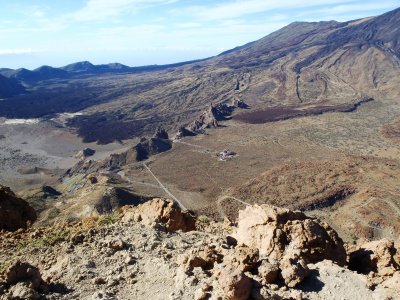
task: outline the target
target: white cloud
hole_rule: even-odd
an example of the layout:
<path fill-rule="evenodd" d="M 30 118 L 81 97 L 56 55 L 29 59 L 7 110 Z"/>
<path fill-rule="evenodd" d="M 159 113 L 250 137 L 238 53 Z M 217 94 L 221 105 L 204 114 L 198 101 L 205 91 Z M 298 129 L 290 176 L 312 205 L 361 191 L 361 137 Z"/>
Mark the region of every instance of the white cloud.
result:
<path fill-rule="evenodd" d="M 201 5 L 188 7 L 182 12 L 188 13 L 201 19 L 208 20 L 234 19 L 253 14 L 276 10 L 287 10 L 299 8 L 306 8 L 322 6 L 345 3 L 353 2 L 356 0 L 310 0 L 306 1 L 292 0 L 282 0 L 278 1 L 274 0 L 235 0 L 212 6 L 206 5 Z M 177 9 L 175 13 L 180 13 Z"/>
<path fill-rule="evenodd" d="M 133 12 L 144 6 L 151 6 L 157 4 L 168 4 L 176 2 L 178 0 L 88 0 L 85 6 L 71 15 L 72 18 L 78 21 L 96 21 L 118 16 L 124 13 Z"/>
<path fill-rule="evenodd" d="M 34 50 L 29 48 L 25 48 L 27 49 L 0 49 L 0 55 L 16 55 L 27 54 L 31 54 L 36 52 L 38 52 Z"/>
<path fill-rule="evenodd" d="M 368 11 L 372 11 L 386 9 L 390 9 L 397 5 L 399 1 L 382 1 L 375 3 L 365 3 L 361 4 L 359 3 L 347 4 L 349 3 L 334 6 L 332 7 L 321 9 L 314 10 L 310 10 L 307 14 L 316 14 L 314 15 L 327 14 L 340 16 L 343 14 L 348 14 L 352 12 L 356 12 L 359 14 L 361 14 Z M 350 17 L 347 21 L 355 17 L 354 16 Z"/>

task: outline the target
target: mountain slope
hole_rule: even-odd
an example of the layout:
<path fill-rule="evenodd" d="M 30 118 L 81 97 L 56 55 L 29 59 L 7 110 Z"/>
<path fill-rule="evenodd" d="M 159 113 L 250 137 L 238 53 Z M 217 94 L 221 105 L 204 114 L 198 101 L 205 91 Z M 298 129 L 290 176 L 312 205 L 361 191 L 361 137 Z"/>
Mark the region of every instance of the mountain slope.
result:
<path fill-rule="evenodd" d="M 15 80 L 11 79 L 9 79 L 1 75 L 0 76 L 0 98 L 5 98 L 13 96 L 24 92 L 25 88 Z"/>
<path fill-rule="evenodd" d="M 366 100 L 372 99 L 385 101 L 399 97 L 400 73 L 399 52 L 400 8 L 381 16 L 346 22 L 295 22 L 259 40 L 223 53 L 218 56 L 204 60 L 167 66 L 152 66 L 127 69 L 119 64 L 98 66 L 85 61 L 61 68 L 71 74 L 88 74 L 84 77 L 72 77 L 59 98 L 47 94 L 55 91 L 40 91 L 41 95 L 18 97 L 15 101 L 25 103 L 17 108 L 9 103 L 0 103 L 0 114 L 9 117 L 35 117 L 58 112 L 74 112 L 84 109 L 85 114 L 72 119 L 70 126 L 75 127 L 83 137 L 98 140 L 102 134 L 110 136 L 116 130 L 123 129 L 123 139 L 150 133 L 162 122 L 169 130 L 177 130 L 180 126 L 189 124 L 211 103 L 227 103 L 238 98 L 251 106 L 251 110 L 235 114 L 244 114 L 239 120 L 252 120 L 256 114 L 263 122 L 283 118 L 333 111 L 347 111 L 355 109 Z M 103 129 L 93 135 L 92 126 L 99 126 Z M 277 109 L 284 112 L 281 117 L 274 116 Z M 47 99 L 32 102 L 30 98 Z M 124 70 L 113 73 L 105 70 Z M 297 112 L 287 114 L 287 110 Z"/>

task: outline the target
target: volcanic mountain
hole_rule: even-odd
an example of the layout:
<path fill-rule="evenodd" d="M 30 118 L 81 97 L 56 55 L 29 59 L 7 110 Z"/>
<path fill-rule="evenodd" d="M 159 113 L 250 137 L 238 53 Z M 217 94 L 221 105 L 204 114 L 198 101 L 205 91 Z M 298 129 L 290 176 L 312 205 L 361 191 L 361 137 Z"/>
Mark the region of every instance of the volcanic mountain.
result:
<path fill-rule="evenodd" d="M 130 68 L 118 64 L 95 66 L 86 61 L 61 68 L 69 74 L 68 82 L 57 89 L 43 89 L 36 87 L 34 92 L 0 103 L 0 115 L 7 117 L 40 117 L 55 113 L 84 111 L 84 115 L 76 117 L 70 121 L 69 126 L 76 128 L 79 134 L 88 141 L 99 140 L 110 143 L 116 130 L 119 140 L 150 133 L 161 123 L 169 130 L 176 130 L 183 125 L 187 125 L 211 103 L 226 103 L 235 99 L 239 99 L 250 105 L 253 109 L 233 116 L 246 122 L 259 123 L 302 115 L 320 113 L 332 110 L 347 111 L 356 109 L 363 102 L 382 97 L 386 99 L 399 96 L 400 72 L 400 8 L 379 16 L 341 23 L 336 21 L 307 23 L 295 22 L 261 39 L 205 60 L 161 67 Z M 83 77 L 77 75 L 89 71 L 94 74 Z M 114 73 L 100 73 L 106 69 L 114 69 Z M 15 108 L 15 103 L 23 104 Z"/>

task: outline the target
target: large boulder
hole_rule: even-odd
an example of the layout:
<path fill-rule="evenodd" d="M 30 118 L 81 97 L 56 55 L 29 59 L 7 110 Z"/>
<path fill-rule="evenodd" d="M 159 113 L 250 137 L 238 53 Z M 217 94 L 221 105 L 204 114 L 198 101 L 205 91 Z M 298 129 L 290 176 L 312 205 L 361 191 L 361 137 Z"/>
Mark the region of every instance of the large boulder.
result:
<path fill-rule="evenodd" d="M 371 274 L 375 276 L 383 277 L 392 276 L 396 271 L 400 271 L 400 266 L 395 260 L 397 252 L 393 241 L 386 239 L 376 241 L 372 241 L 364 244 L 358 249 L 354 251 L 349 254 L 349 268 L 360 273 L 365 274 Z"/>
<path fill-rule="evenodd" d="M 19 198 L 12 192 L 10 188 L 6 187 L 0 185 L 0 230 L 15 231 L 21 228 L 27 229 L 28 225 L 34 222 L 37 218 L 35 210 L 24 200 Z"/>
<path fill-rule="evenodd" d="M 83 160 L 90 156 L 93 156 L 94 155 L 96 151 L 90 148 L 86 148 L 78 152 L 75 156 L 75 158 L 80 159 L 78 160 Z"/>
<path fill-rule="evenodd" d="M 137 206 L 126 206 L 121 208 L 122 218 L 122 222 L 129 222 L 133 221 L 140 222 L 146 225 L 150 225 L 154 223 L 163 224 L 165 225 L 165 229 L 170 232 L 173 231 L 181 230 L 185 232 L 191 231 L 196 229 L 195 224 L 195 220 L 189 212 L 183 212 L 177 204 L 171 200 L 157 198 Z"/>
<path fill-rule="evenodd" d="M 222 299 L 231 300 L 248 300 L 252 290 L 253 283 L 251 279 L 242 271 L 233 266 L 228 266 L 222 269 L 218 277 L 218 283 L 217 292 Z"/>
<path fill-rule="evenodd" d="M 315 263 L 328 259 L 342 266 L 346 263 L 346 254 L 343 243 L 335 231 L 325 223 L 308 217 L 304 213 L 276 207 L 268 205 L 249 206 L 239 212 L 238 225 L 236 233 L 236 238 L 239 245 L 242 244 L 254 249 L 258 249 L 260 257 L 267 257 L 272 261 L 278 261 L 281 276 L 287 286 L 293 287 L 299 284 L 310 273 L 306 264 Z"/>
<path fill-rule="evenodd" d="M 44 283 L 41 276 L 39 269 L 33 266 L 28 263 L 18 261 L 11 265 L 8 269 L 5 274 L 5 282 L 11 286 L 16 284 L 22 282 L 28 283 L 29 287 L 33 289 L 37 289 Z"/>
<path fill-rule="evenodd" d="M 5 284 L 5 288 L 3 292 L 6 296 L 4 298 L 0 296 L 0 299 L 28 299 L 32 300 L 41 299 L 45 299 L 44 295 L 39 294 L 42 293 L 47 293 L 50 287 L 42 278 L 40 271 L 38 268 L 26 262 L 16 261 L 0 276 L 0 280 Z M 2 292 L 0 291 L 0 295 Z"/>
<path fill-rule="evenodd" d="M 346 253 L 344 247 L 343 242 L 336 232 L 327 224 L 312 218 L 307 217 L 304 213 L 297 211 L 294 212 L 287 209 L 275 207 L 270 205 L 250 206 L 239 212 L 238 225 L 236 233 L 236 238 L 239 244 L 244 244 L 250 247 L 259 249 L 260 256 L 268 256 L 273 259 L 280 260 L 289 253 L 298 252 L 298 256 L 302 258 L 306 263 L 314 263 L 327 259 L 331 260 L 341 265 L 346 264 Z"/>

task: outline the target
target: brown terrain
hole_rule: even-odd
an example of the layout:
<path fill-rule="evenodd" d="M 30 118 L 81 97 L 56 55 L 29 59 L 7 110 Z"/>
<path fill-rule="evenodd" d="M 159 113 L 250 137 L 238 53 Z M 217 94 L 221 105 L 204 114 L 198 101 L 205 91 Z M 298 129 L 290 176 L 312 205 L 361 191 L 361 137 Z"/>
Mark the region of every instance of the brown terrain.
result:
<path fill-rule="evenodd" d="M 251 206 L 239 212 L 237 227 L 227 223 L 216 223 L 204 218 L 195 219 L 189 213 L 181 211 L 177 204 L 170 200 L 155 199 L 137 206 L 127 206 L 107 216 L 87 218 L 78 222 L 60 223 L 51 227 L 41 227 L 0 233 L 0 299 L 225 299 L 240 300 L 255 299 L 397 299 L 400 295 L 400 274 L 398 245 L 386 239 L 353 246 L 346 245 L 338 235 L 327 223 L 308 217 L 302 213 L 267 205 Z"/>
<path fill-rule="evenodd" d="M 6 84 L 23 84 L 25 88 L 9 92 L 0 103 L 0 183 L 13 189 L 1 188 L 7 196 L 0 196 L 0 210 L 22 207 L 36 214 L 21 222 L 1 221 L 0 292 L 12 299 L 31 293 L 31 299 L 46 297 L 53 299 L 124 299 L 242 299 L 399 299 L 398 243 L 400 228 L 400 147 L 400 31 L 400 8 L 380 16 L 346 22 L 293 23 L 259 40 L 204 60 L 165 66 L 131 68 L 120 65 L 95 66 L 85 61 L 58 69 L 0 70 Z"/>
<path fill-rule="evenodd" d="M 268 203 L 303 210 L 326 219 L 347 239 L 394 237 L 399 227 L 399 204 L 396 198 L 397 189 L 394 183 L 398 175 L 395 167 L 391 169 L 388 165 L 396 165 L 399 152 L 396 136 L 396 126 L 400 110 L 395 100 L 398 95 L 397 27 L 387 25 L 399 23 L 399 9 L 381 16 L 350 22 L 294 23 L 260 40 L 206 60 L 141 72 L 105 73 L 88 73 L 42 81 L 22 80 L 30 88 L 30 92 L 0 102 L 1 112 L 6 117 L 41 117 L 34 119 L 3 119 L 0 129 L 1 160 L 5 171 L 0 176 L 3 184 L 10 186 L 41 211 L 40 221 L 61 217 L 71 219 L 98 212 L 97 207 L 109 190 L 124 189 L 136 197 L 167 197 L 179 201 L 183 207 L 220 220 L 226 215 L 233 218 L 245 203 Z M 61 195 L 40 200 L 42 185 L 53 187 Z M 151 135 L 161 123 L 166 128 L 174 142 Z M 75 102 L 78 83 L 85 86 L 80 97 L 93 88 L 96 92 L 84 101 Z M 14 104 L 37 96 L 43 100 L 31 102 L 37 105 L 46 104 L 45 108 Z M 219 160 L 217 154 L 225 149 L 231 149 L 236 155 L 223 161 Z M 96 151 L 93 156 L 77 156 L 86 147 Z M 59 92 L 63 97 L 46 99 Z M 94 71 L 94 66 L 83 64 L 86 69 Z M 281 182 L 269 173 L 286 179 Z M 51 101 L 63 100 L 63 105 Z M 149 138 L 139 140 L 145 133 Z M 121 94 L 113 94 L 114 88 Z M 360 167 L 348 167 L 353 163 Z"/>

